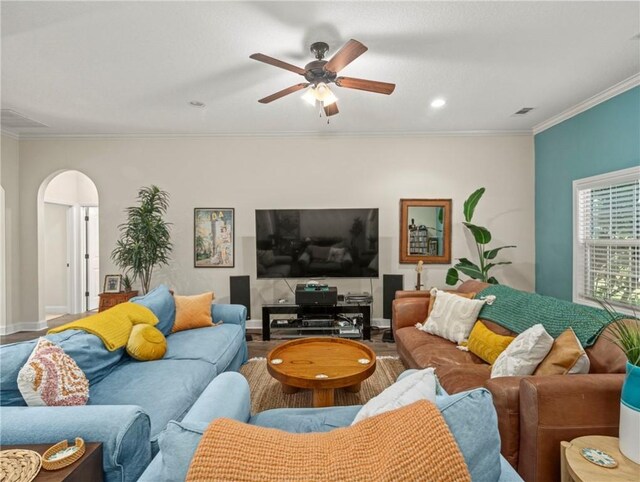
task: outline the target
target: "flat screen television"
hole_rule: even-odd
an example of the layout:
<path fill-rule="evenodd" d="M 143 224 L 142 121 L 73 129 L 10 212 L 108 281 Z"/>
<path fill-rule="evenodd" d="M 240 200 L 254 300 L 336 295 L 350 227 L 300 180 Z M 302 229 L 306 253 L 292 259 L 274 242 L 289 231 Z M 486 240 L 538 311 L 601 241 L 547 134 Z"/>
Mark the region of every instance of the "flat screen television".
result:
<path fill-rule="evenodd" d="M 256 210 L 256 243 L 257 279 L 282 278 L 363 278 L 378 277 L 378 257 L 379 243 L 378 228 L 379 210 L 375 208 L 355 208 L 351 209 L 286 209 Z"/>

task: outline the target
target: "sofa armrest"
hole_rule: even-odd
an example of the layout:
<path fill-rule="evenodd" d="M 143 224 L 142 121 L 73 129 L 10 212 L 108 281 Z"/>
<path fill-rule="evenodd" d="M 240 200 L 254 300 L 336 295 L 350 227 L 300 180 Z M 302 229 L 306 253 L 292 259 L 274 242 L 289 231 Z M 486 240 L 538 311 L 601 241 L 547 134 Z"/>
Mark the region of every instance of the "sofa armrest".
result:
<path fill-rule="evenodd" d="M 240 325 L 244 331 L 246 327 L 247 308 L 241 305 L 225 304 L 212 304 L 212 314 L 213 322 L 216 323 L 222 321 L 223 323 Z"/>
<path fill-rule="evenodd" d="M 136 481 L 151 461 L 150 420 L 147 414 L 138 406 L 112 405 L 88 405 L 69 407 L 0 407 L 0 445 L 37 444 L 54 444 L 63 439 L 72 440 L 76 437 L 81 437 L 87 442 L 101 442 L 103 446 L 103 468 L 106 481 Z"/>
<path fill-rule="evenodd" d="M 251 405 L 249 385 L 244 376 L 237 372 L 224 372 L 212 380 L 202 393 L 181 421 L 191 423 L 208 423 L 218 418 L 228 418 L 247 423 L 251 415 Z"/>
<path fill-rule="evenodd" d="M 551 480 L 559 480 L 560 468 L 560 441 L 570 441 L 577 437 L 587 435 L 596 435 L 617 436 L 619 427 L 619 412 L 621 388 L 624 380 L 625 374 L 590 374 L 586 375 L 562 375 L 529 377 L 523 378 L 520 384 L 520 443 L 518 471 L 523 478 L 529 482 L 541 482 Z"/>
<path fill-rule="evenodd" d="M 423 322 L 426 320 L 428 307 L 428 298 L 403 298 L 401 299 L 394 299 L 392 306 L 392 322 L 394 334 L 396 330 L 404 327 L 413 326 L 419 322 Z"/>
<path fill-rule="evenodd" d="M 522 377 L 498 377 L 486 381 L 484 385 L 492 394 L 494 406 L 496 410 L 498 418 L 498 428 L 501 440 L 501 452 L 505 459 L 516 469 L 518 465 L 518 457 L 520 437 L 520 418 L 519 387 Z"/>

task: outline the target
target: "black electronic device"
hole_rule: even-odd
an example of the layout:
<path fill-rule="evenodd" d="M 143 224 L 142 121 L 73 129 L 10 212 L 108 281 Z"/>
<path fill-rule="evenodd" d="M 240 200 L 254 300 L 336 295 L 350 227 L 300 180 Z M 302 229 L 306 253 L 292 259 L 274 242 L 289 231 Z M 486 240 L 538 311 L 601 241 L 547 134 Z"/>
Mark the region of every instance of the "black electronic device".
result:
<path fill-rule="evenodd" d="M 393 326 L 392 313 L 392 304 L 395 297 L 395 292 L 403 289 L 403 275 L 389 274 L 385 274 L 383 277 L 383 318 L 390 320 L 390 329 L 383 333 L 383 341 L 388 342 L 394 342 L 393 332 L 391 328 Z"/>
<path fill-rule="evenodd" d="M 338 301 L 337 287 L 310 287 L 304 284 L 297 284 L 295 292 L 295 301 L 297 305 L 305 306 L 306 305 L 336 305 Z"/>
<path fill-rule="evenodd" d="M 378 226 L 379 210 L 375 208 L 355 208 L 351 209 L 283 209 L 255 210 L 257 279 L 281 278 L 378 278 L 378 247 L 379 241 Z"/>
<path fill-rule="evenodd" d="M 344 302 L 352 304 L 369 304 L 373 303 L 373 298 L 371 294 L 367 292 L 360 293 L 347 293 L 344 297 Z"/>
<path fill-rule="evenodd" d="M 250 281 L 250 278 L 247 274 L 243 276 L 230 276 L 230 304 L 237 304 L 245 306 L 247 310 L 247 319 L 251 319 Z"/>

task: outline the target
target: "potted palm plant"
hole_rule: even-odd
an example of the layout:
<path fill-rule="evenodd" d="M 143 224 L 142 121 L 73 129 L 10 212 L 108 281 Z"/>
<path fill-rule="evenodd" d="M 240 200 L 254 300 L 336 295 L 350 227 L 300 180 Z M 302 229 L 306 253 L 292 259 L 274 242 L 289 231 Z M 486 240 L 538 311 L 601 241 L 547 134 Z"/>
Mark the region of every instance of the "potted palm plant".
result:
<path fill-rule="evenodd" d="M 640 322 L 634 310 L 633 317 L 626 317 L 617 312 L 608 301 L 599 301 L 609 315 L 612 321 L 603 336 L 620 347 L 627 357 L 626 370 L 626 375 L 621 394 L 619 440 L 620 451 L 628 458 L 640 465 Z"/>
<path fill-rule="evenodd" d="M 169 194 L 153 184 L 149 187 L 142 187 L 137 194 L 138 205 L 126 208 L 127 221 L 119 226 L 120 238 L 111 254 L 112 261 L 127 274 L 131 274 L 132 281 L 139 280 L 144 295 L 149 291 L 153 271 L 155 267 L 168 264 L 173 245 L 170 240 L 169 225 L 164 219 L 168 206 Z"/>

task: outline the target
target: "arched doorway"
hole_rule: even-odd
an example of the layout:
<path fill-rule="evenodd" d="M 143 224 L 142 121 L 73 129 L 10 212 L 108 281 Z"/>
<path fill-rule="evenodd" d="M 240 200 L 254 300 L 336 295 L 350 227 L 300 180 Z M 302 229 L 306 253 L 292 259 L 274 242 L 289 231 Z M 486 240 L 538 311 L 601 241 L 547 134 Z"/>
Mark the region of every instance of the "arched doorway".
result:
<path fill-rule="evenodd" d="M 38 192 L 38 253 L 39 295 L 41 319 L 49 320 L 67 314 L 75 314 L 97 309 L 99 288 L 99 234 L 98 229 L 99 203 L 98 192 L 94 182 L 84 173 L 74 170 L 67 170 L 54 173 L 43 182 Z"/>

